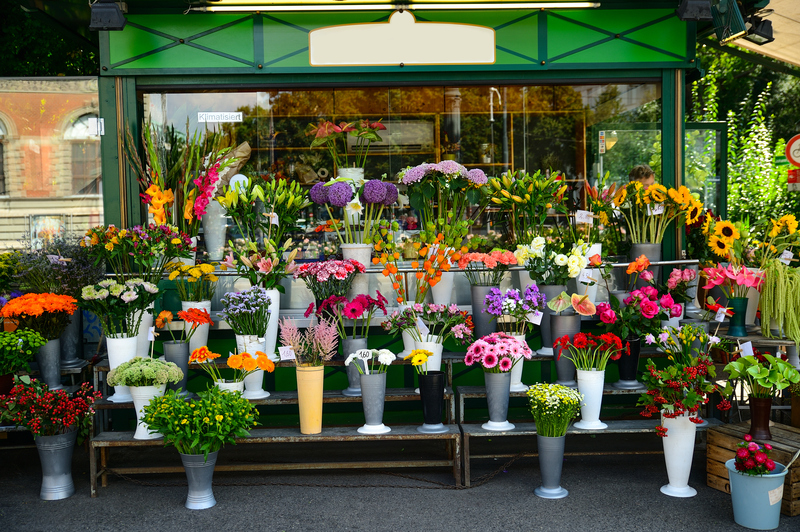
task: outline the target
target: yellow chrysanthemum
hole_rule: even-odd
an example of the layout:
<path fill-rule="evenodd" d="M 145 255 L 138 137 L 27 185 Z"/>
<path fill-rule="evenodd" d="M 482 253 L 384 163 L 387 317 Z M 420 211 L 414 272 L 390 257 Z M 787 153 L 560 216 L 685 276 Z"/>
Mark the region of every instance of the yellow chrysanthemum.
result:
<path fill-rule="evenodd" d="M 181 244 L 182 240 L 178 238 L 174 238 L 171 240 L 171 244 L 176 245 Z"/>
<path fill-rule="evenodd" d="M 178 270 L 173 270 L 170 274 L 168 278 L 171 281 L 178 277 L 180 273 L 180 271 Z"/>
<path fill-rule="evenodd" d="M 194 268 L 190 268 L 188 272 L 190 276 L 196 279 L 201 277 L 202 273 L 201 269 L 197 267 L 192 267 Z"/>
<path fill-rule="evenodd" d="M 723 258 L 728 258 L 730 250 L 730 244 L 717 236 L 712 236 L 709 241 L 709 245 L 715 254 Z"/>
<path fill-rule="evenodd" d="M 218 281 L 218 277 L 217 276 L 213 274 L 209 274 L 207 278 L 208 281 L 212 282 L 216 282 Z"/>
<path fill-rule="evenodd" d="M 209 274 L 214 272 L 216 268 L 212 265 L 207 263 L 204 263 L 199 265 L 199 267 L 203 274 Z"/>
<path fill-rule="evenodd" d="M 215 418 L 218 422 L 223 420 L 224 418 L 225 417 L 220 414 L 217 414 L 215 417 Z"/>
<path fill-rule="evenodd" d="M 729 221 L 724 220 L 719 222 L 715 225 L 714 234 L 727 243 L 725 244 L 732 244 L 736 240 L 740 238 L 739 230 Z"/>

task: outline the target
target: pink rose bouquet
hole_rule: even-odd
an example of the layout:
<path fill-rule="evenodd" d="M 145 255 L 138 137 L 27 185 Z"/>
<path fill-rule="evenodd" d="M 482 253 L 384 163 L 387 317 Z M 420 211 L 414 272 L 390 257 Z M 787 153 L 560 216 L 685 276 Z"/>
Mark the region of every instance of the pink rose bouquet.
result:
<path fill-rule="evenodd" d="M 666 286 L 667 291 L 672 297 L 675 302 L 680 303 L 688 303 L 691 299 L 687 293 L 692 282 L 696 280 L 698 274 L 694 270 L 688 269 L 683 270 L 677 269 L 673 269 L 667 281 Z"/>
<path fill-rule="evenodd" d="M 613 295 L 610 303 L 598 303 L 597 312 L 602 323 L 606 324 L 606 330 L 614 332 L 622 338 L 642 338 L 648 334 L 658 334 L 661 329 L 660 321 L 679 316 L 683 310 L 680 304 L 676 304 L 669 294 L 659 296 L 658 289 L 648 284 L 639 290 L 635 290 L 620 303 Z"/>
<path fill-rule="evenodd" d="M 481 365 L 486 373 L 503 373 L 510 372 L 514 366 L 524 358 L 530 360 L 532 356 L 532 351 L 527 345 L 504 333 L 498 332 L 481 338 L 470 345 L 465 356 L 465 365 L 470 366 L 477 364 Z"/>

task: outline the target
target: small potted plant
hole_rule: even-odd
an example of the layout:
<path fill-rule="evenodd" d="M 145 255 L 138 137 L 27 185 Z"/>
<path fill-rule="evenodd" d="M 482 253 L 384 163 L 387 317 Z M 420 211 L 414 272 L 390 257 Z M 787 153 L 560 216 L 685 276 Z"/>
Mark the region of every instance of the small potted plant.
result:
<path fill-rule="evenodd" d="M 760 445 L 753 441 L 753 437 L 747 434 L 737 446 L 735 458 L 727 460 L 725 465 L 728 472 L 734 517 L 734 521 L 741 526 L 758 530 L 771 530 L 779 527 L 781 504 L 785 478 L 791 462 L 787 466 L 774 462 L 770 457 L 772 446 L 767 443 Z M 796 454 L 792 461 L 797 458 Z"/>
<path fill-rule="evenodd" d="M 771 440 L 769 421 L 773 398 L 780 391 L 793 384 L 800 382 L 800 373 L 786 361 L 772 355 L 754 352 L 754 356 L 742 356 L 738 354 L 725 366 L 724 371 L 728 373 L 730 379 L 740 379 L 748 391 L 751 416 L 751 427 L 749 433 L 753 438 L 760 440 Z"/>
<path fill-rule="evenodd" d="M 33 434 L 42 466 L 43 476 L 40 498 L 44 500 L 57 500 L 69 497 L 75 492 L 71 470 L 73 452 L 76 441 L 81 441 L 89 434 L 94 413 L 93 404 L 100 396 L 100 392 L 92 392 L 91 384 L 83 383 L 78 391 L 70 397 L 63 389 L 52 390 L 43 382 L 26 376 L 15 377 L 14 386 L 8 395 L 0 396 L 0 419 L 19 426 L 24 426 Z"/>
<path fill-rule="evenodd" d="M 166 445 L 174 445 L 179 452 L 186 472 L 189 485 L 186 507 L 190 509 L 204 509 L 212 507 L 216 504 L 212 489 L 213 472 L 219 450 L 226 444 L 235 444 L 236 438 L 246 437 L 249 430 L 257 425 L 258 412 L 255 406 L 238 394 L 226 393 L 215 386 L 198 393 L 198 399 L 187 400 L 170 389 L 164 396 L 154 398 L 144 409 L 144 422 L 153 430 L 162 434 Z"/>
<path fill-rule="evenodd" d="M 382 421 L 384 409 L 386 382 L 386 372 L 396 357 L 392 352 L 386 349 L 361 349 L 349 355 L 345 361 L 345 366 L 349 368 L 354 365 L 360 376 L 360 387 L 365 417 L 365 425 L 358 429 L 358 433 L 371 434 L 381 434 L 391 432 L 390 428 L 385 426 Z M 361 364 L 354 363 L 358 360 Z"/>
<path fill-rule="evenodd" d="M 527 392 L 531 412 L 536 423 L 537 447 L 542 478 L 542 485 L 533 491 L 537 496 L 547 499 L 559 499 L 568 496 L 568 491 L 560 486 L 565 437 L 570 424 L 580 412 L 583 401 L 583 395 L 574 389 L 553 383 L 538 383 L 529 387 Z"/>
<path fill-rule="evenodd" d="M 0 395 L 8 394 L 12 388 L 14 373 L 26 367 L 28 362 L 32 360 L 39 349 L 47 343 L 46 339 L 36 331 L 29 329 L 18 329 L 12 332 L 0 331 Z"/>
<path fill-rule="evenodd" d="M 245 378 L 257 371 L 266 371 L 272 374 L 276 365 L 262 352 L 258 351 L 253 355 L 247 352 L 231 354 L 226 361 L 226 366 L 234 371 L 232 379 L 224 379 L 220 370 L 213 361 L 221 356 L 209 350 L 207 346 L 202 346 L 191 353 L 190 362 L 201 365 L 201 367 L 210 377 L 215 386 L 225 391 L 242 393 L 244 389 Z"/>
<path fill-rule="evenodd" d="M 162 396 L 165 392 L 167 383 L 178 383 L 183 379 L 184 373 L 176 364 L 158 359 L 135 357 L 129 361 L 125 362 L 108 373 L 107 378 L 108 384 L 112 386 L 128 386 L 132 396 L 137 419 L 136 430 L 134 434 L 134 439 L 157 439 L 163 436 L 156 432 L 150 432 L 149 428 L 142 421 L 144 407 L 152 398 Z"/>
<path fill-rule="evenodd" d="M 483 337 L 471 344 L 466 353 L 464 361 L 467 366 L 475 364 L 482 366 L 484 373 L 487 400 L 490 420 L 482 425 L 482 429 L 494 431 L 506 431 L 513 430 L 516 426 L 507 421 L 508 408 L 511 379 L 511 371 L 516 364 L 521 364 L 523 359 L 532 355 L 530 348 L 526 344 L 507 334 L 498 332 Z"/>

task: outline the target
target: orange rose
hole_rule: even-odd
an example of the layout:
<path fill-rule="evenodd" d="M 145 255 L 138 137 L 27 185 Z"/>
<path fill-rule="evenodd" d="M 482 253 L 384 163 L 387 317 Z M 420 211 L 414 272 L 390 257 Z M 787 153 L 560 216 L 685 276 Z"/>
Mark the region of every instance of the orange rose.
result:
<path fill-rule="evenodd" d="M 590 257 L 589 258 L 589 264 L 592 266 L 600 266 L 602 262 L 601 256 L 598 254 L 596 254 Z"/>

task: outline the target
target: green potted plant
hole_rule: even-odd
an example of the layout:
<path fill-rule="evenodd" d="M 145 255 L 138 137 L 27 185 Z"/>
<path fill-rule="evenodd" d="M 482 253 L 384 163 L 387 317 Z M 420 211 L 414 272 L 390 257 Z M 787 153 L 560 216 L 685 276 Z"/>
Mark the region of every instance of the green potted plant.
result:
<path fill-rule="evenodd" d="M 197 399 L 187 400 L 171 390 L 161 397 L 153 398 L 144 408 L 144 422 L 153 430 L 162 434 L 166 445 L 174 445 L 179 452 L 186 471 L 189 488 L 186 505 L 190 509 L 203 509 L 213 507 L 216 503 L 212 489 L 213 472 L 219 450 L 226 444 L 235 444 L 236 438 L 246 437 L 250 429 L 257 425 L 257 408 L 239 394 L 227 393 L 214 386 L 205 391 L 199 392 Z"/>
<path fill-rule="evenodd" d="M 753 356 L 737 356 L 725 366 L 724 370 L 728 373 L 730 379 L 741 379 L 748 392 L 751 416 L 751 428 L 749 433 L 753 438 L 761 440 L 770 440 L 769 420 L 773 397 L 780 391 L 800 381 L 800 373 L 786 361 L 771 355 L 754 351 Z"/>
<path fill-rule="evenodd" d="M 12 332 L 0 331 L 0 395 L 5 395 L 10 392 L 13 382 L 13 374 L 17 371 L 24 368 L 33 358 L 40 348 L 46 344 L 47 340 L 37 332 L 31 329 L 18 329 Z"/>
<path fill-rule="evenodd" d="M 174 363 L 151 358 L 134 357 L 130 360 L 121 364 L 109 372 L 107 379 L 108 384 L 114 386 L 129 386 L 136 412 L 137 422 L 134 439 L 155 439 L 160 438 L 161 434 L 150 432 L 146 424 L 142 423 L 143 407 L 154 397 L 163 395 L 168 382 L 177 383 L 181 381 L 184 375 L 183 371 Z"/>

